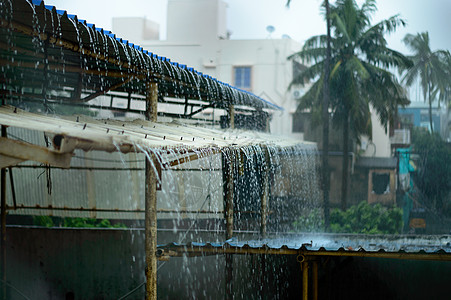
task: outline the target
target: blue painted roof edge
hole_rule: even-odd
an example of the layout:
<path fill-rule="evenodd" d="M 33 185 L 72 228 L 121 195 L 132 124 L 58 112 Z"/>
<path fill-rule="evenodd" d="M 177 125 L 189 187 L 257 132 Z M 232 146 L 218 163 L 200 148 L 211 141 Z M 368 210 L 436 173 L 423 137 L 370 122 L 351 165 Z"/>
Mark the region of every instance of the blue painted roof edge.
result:
<path fill-rule="evenodd" d="M 257 100 L 265 104 L 271 108 L 271 107 L 283 111 L 285 109 L 250 92 L 244 91 L 238 88 L 222 82 L 212 76 L 207 77 L 214 82 L 216 82 L 223 87 L 229 88 L 233 88 L 237 90 L 242 93 L 246 93 L 250 95 Z M 80 23 L 85 20 L 79 20 L 77 15 L 73 14 L 68 14 L 68 12 L 64 10 L 60 10 L 53 6 L 45 5 L 45 2 L 42 0 L 31 0 L 32 4 L 36 6 L 41 6 L 45 9 L 50 10 L 55 9 L 58 14 L 62 15 L 66 15 L 70 18 L 76 20 Z M 128 40 L 124 40 L 116 37 L 116 41 L 120 42 L 132 48 L 142 52 L 147 55 L 150 55 L 144 52 L 144 49 L 140 46 L 129 43 L 128 44 Z M 102 34 L 108 35 L 113 34 L 111 30 L 105 30 L 101 27 L 97 27 L 93 24 L 87 22 L 87 26 L 94 28 Z M 198 72 L 193 68 L 188 68 L 187 65 L 179 64 L 179 68 L 187 70 L 188 72 L 192 72 L 196 74 L 203 74 Z M 162 57 L 156 55 L 156 58 L 161 60 L 170 62 L 170 58 Z"/>

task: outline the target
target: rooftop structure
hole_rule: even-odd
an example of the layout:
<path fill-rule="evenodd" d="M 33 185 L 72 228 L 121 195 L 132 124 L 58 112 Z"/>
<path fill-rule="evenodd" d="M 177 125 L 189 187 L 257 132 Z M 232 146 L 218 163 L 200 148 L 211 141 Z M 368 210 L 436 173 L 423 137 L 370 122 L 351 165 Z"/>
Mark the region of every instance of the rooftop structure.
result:
<path fill-rule="evenodd" d="M 265 238 L 268 233 L 268 220 L 280 211 L 298 214 L 289 201 L 295 199 L 296 208 L 305 203 L 313 205 L 318 186 L 315 174 L 315 145 L 261 132 L 246 132 L 233 129 L 235 110 L 264 114 L 264 110 L 278 107 L 249 92 L 235 88 L 183 65 L 149 52 L 108 32 L 53 7 L 47 7 L 40 1 L 14 0 L 1 7 L 0 22 L 0 54 L 4 71 L 1 76 L 2 106 L 0 110 L 2 133 L 0 140 L 0 158 L 2 190 L 2 237 L 6 236 L 5 213 L 24 210 L 38 215 L 44 209 L 57 215 L 59 211 L 76 211 L 81 214 L 114 213 L 139 214 L 145 221 L 145 263 L 147 299 L 157 299 L 157 216 L 162 210 L 158 205 L 159 189 L 164 189 L 163 171 L 217 154 L 219 165 L 206 169 L 198 165 L 195 171 L 218 172 L 221 184 L 213 188 L 222 195 L 217 202 L 223 206 L 210 208 L 206 213 L 214 213 L 217 219 L 224 219 L 226 239 L 234 238 L 238 220 L 246 214 L 257 220 L 260 237 Z M 101 120 L 83 116 L 63 116 L 51 112 L 63 104 L 73 108 L 81 106 L 89 110 L 116 110 L 141 114 L 146 117 L 134 121 L 124 120 Z M 231 128 L 227 130 L 183 124 L 179 120 L 164 123 L 161 117 L 174 117 L 194 120 L 197 112 L 212 107 L 227 111 Z M 30 189 L 43 189 L 34 175 L 34 181 L 22 181 L 23 198 L 15 199 L 16 168 L 45 170 L 48 191 L 38 190 L 45 195 L 46 204 L 28 194 Z M 91 171 L 129 172 L 126 181 L 104 176 L 104 185 L 118 201 L 91 202 L 102 195 L 95 195 Z M 248 248 L 244 243 L 234 244 L 226 241 L 215 248 L 215 254 L 226 253 L 226 267 L 228 274 L 232 274 L 233 258 L 229 255 L 244 251 L 251 254 L 250 248 L 255 247 L 260 255 L 268 247 L 278 248 L 267 242 L 256 242 Z M 77 206 L 70 206 L 58 201 L 52 202 L 49 194 L 52 168 L 58 168 L 57 177 L 68 182 L 68 188 L 59 190 L 60 197 L 68 198 L 75 194 Z M 315 240 L 316 245 L 308 249 L 308 256 L 332 256 L 336 251 L 336 243 L 332 249 L 324 248 Z M 180 195 L 185 204 L 175 215 L 196 215 L 204 213 L 202 205 L 189 209 L 186 196 Z M 131 187 L 129 197 L 123 197 L 116 185 L 132 182 L 134 177 L 142 183 Z M 120 164 L 116 169 L 105 156 L 111 152 L 118 153 Z M 183 108 L 178 112 L 157 110 L 160 103 Z M 433 259 L 449 260 L 448 246 L 444 247 Z M 101 155 L 96 162 L 101 162 L 102 166 L 92 164 L 87 154 L 95 151 Z M 123 160 L 124 153 L 140 155 L 140 159 Z M 2 238 L 2 266 L 6 265 L 5 242 Z M 302 254 L 297 246 L 280 247 L 294 250 L 291 254 Z M 22 109 L 32 109 L 37 104 L 41 109 L 40 113 L 33 113 Z M 342 256 L 355 255 L 356 251 L 338 251 Z M 72 163 L 79 153 L 84 165 Z M 68 172 L 81 169 L 85 174 L 74 176 Z M 136 167 L 124 168 L 127 162 L 137 163 Z M 6 168 L 9 168 L 10 184 L 6 183 Z M 114 103 L 120 100 L 126 102 L 122 108 Z M 234 251 L 223 251 L 229 244 Z M 309 269 L 305 259 L 303 272 Z M 166 182 L 175 181 L 174 177 L 168 177 Z M 174 172 L 193 171 L 186 168 Z M 182 251 L 189 253 L 189 249 L 178 247 Z M 212 199 L 209 193 L 203 202 Z M 442 244 L 431 246 L 434 250 Z M 99 96 L 103 101 L 94 102 Z"/>

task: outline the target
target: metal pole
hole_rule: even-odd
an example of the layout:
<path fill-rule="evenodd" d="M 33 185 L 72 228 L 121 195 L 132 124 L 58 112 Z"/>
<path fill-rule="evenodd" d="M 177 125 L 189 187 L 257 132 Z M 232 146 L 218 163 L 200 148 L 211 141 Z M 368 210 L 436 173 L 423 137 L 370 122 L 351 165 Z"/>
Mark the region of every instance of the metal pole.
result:
<path fill-rule="evenodd" d="M 7 214 L 6 205 L 6 168 L 2 168 L 0 177 L 1 183 L 1 276 L 2 282 L 1 287 L 2 285 L 1 292 L 1 299 L 6 299 L 6 212 Z M 2 137 L 7 137 L 6 127 L 1 125 L 1 133 Z"/>
<path fill-rule="evenodd" d="M 156 175 L 152 167 L 151 163 L 158 163 L 154 158 L 152 162 L 147 157 L 145 165 L 146 169 L 145 184 L 145 254 L 146 268 L 145 272 L 146 278 L 146 300 L 157 300 L 157 258 L 156 254 L 157 248 L 157 215 L 156 211 L 157 201 L 157 180 Z M 148 83 L 148 92 L 146 106 L 146 115 L 147 119 L 156 123 L 157 116 L 158 87 L 156 83 Z"/>
<path fill-rule="evenodd" d="M 301 265 L 302 267 L 302 299 L 304 300 L 308 300 L 308 271 L 309 267 L 308 262 L 304 260 Z"/>
<path fill-rule="evenodd" d="M 312 288 L 312 292 L 313 300 L 318 300 L 318 261 L 314 260 L 313 262 L 312 260 L 312 279 L 313 283 Z"/>

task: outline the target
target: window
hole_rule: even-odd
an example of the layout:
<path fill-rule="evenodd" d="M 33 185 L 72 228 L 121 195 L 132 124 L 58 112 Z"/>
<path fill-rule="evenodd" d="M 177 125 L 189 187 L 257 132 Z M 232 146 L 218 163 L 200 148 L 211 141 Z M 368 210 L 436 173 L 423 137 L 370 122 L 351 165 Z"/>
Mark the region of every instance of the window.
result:
<path fill-rule="evenodd" d="M 390 174 L 388 173 L 373 173 L 372 176 L 372 180 L 373 188 L 372 192 L 378 195 L 386 194 L 390 192 Z"/>
<path fill-rule="evenodd" d="M 241 67 L 235 67 L 234 70 L 234 83 L 235 87 L 245 90 L 250 91 L 251 89 L 251 67 L 249 66 L 245 66 Z"/>

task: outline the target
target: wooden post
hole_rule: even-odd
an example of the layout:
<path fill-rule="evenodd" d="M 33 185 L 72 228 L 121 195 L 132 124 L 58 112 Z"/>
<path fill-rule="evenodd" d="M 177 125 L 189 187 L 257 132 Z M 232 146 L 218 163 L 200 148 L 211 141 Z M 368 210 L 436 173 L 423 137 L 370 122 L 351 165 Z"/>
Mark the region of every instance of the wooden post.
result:
<path fill-rule="evenodd" d="M 266 237 L 267 213 L 267 207 L 269 195 L 269 180 L 270 160 L 269 151 L 266 147 L 262 147 L 265 154 L 265 161 L 263 162 L 262 183 L 261 206 L 261 221 L 260 232 L 262 237 L 264 238 Z"/>
<path fill-rule="evenodd" d="M 301 263 L 302 267 L 302 299 L 304 300 L 308 300 L 308 272 L 309 266 L 307 261 L 305 260 Z"/>
<path fill-rule="evenodd" d="M 234 187 L 234 154 L 232 150 L 228 150 L 228 158 L 224 153 L 222 154 L 223 158 L 223 170 L 224 168 L 223 176 L 225 176 L 224 185 L 225 211 L 226 227 L 226 240 L 232 238 L 233 234 L 233 209 Z M 233 258 L 232 254 L 226 254 L 225 257 L 226 268 L 225 281 L 225 299 L 233 299 Z"/>
<path fill-rule="evenodd" d="M 158 96 L 158 84 L 153 82 L 149 82 L 147 85 L 147 89 L 146 110 L 146 119 L 152 122 L 157 122 L 157 116 Z"/>
<path fill-rule="evenodd" d="M 157 300 L 157 259 L 156 255 L 157 247 L 157 214 L 156 210 L 157 204 L 157 175 L 152 167 L 152 163 L 156 164 L 157 162 L 149 152 L 150 159 L 153 159 L 153 162 L 149 161 L 149 157 L 147 157 L 145 165 L 145 248 L 145 254 L 146 268 L 145 272 L 146 278 L 146 300 Z M 146 116 L 149 121 L 156 122 L 157 118 L 158 87 L 156 83 L 148 83 L 148 90 L 146 106 Z"/>
<path fill-rule="evenodd" d="M 226 231 L 226 240 L 232 238 L 233 234 L 233 209 L 234 187 L 234 171 L 233 173 L 234 165 L 234 159 L 233 155 L 234 155 L 233 151 L 229 150 L 229 157 L 223 157 L 223 167 L 225 171 L 223 176 L 226 176 L 225 181 L 224 189 L 225 205 Z"/>
<path fill-rule="evenodd" d="M 229 120 L 230 124 L 228 125 L 230 125 L 230 129 L 235 129 L 234 115 L 235 115 L 234 105 L 232 104 L 230 104 L 229 109 L 229 115 L 230 119 Z"/>
<path fill-rule="evenodd" d="M 3 282 L 1 284 L 2 288 L 1 289 L 1 299 L 6 299 L 6 168 L 2 168 L 0 177 L 1 183 L 1 278 Z M 6 138 L 7 134 L 5 126 L 1 126 L 1 136 Z"/>

